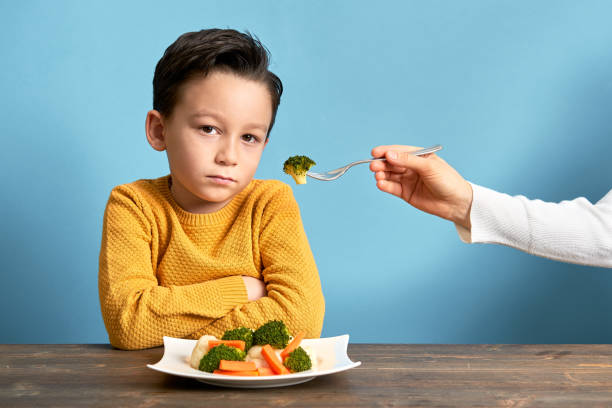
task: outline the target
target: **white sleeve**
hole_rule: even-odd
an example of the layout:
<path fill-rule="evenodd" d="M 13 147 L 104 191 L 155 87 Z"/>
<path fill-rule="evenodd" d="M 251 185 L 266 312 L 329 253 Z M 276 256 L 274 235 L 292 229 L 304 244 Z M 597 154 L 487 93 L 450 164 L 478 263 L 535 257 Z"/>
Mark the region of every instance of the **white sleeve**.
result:
<path fill-rule="evenodd" d="M 612 190 L 594 205 L 583 197 L 557 203 L 551 203 L 538 200 L 530 200 L 523 196 L 511 196 L 471 183 L 473 190 L 473 200 L 470 217 L 471 223 L 471 231 L 456 224 L 457 230 L 462 241 L 469 243 L 494 243 L 509 246 L 536 255 L 566 262 L 612 268 Z"/>

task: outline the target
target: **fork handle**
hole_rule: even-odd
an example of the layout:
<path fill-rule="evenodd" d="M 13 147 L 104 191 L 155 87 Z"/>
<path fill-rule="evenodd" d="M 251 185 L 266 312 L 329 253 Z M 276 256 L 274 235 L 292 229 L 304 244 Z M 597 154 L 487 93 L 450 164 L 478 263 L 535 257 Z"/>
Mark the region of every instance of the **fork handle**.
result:
<path fill-rule="evenodd" d="M 419 156 L 428 154 L 433 153 L 442 149 L 442 145 L 438 144 L 430 147 L 415 151 L 411 152 L 409 152 L 413 155 Z"/>

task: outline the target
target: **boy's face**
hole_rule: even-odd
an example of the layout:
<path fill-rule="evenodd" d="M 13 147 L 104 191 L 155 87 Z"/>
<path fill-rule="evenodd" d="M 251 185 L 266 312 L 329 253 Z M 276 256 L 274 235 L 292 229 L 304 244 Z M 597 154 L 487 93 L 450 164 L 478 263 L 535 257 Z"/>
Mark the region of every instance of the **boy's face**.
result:
<path fill-rule="evenodd" d="M 163 147 L 149 136 L 149 117 L 147 121 L 147 130 L 149 141 L 156 150 L 166 149 L 172 178 L 172 193 L 179 205 L 188 211 L 196 213 L 207 213 L 219 210 L 248 185 L 254 175 L 267 142 L 266 137 L 272 116 L 271 98 L 267 89 L 262 83 L 242 78 L 231 73 L 214 72 L 203 78 L 192 79 L 183 85 L 178 95 L 178 100 L 170 117 L 159 117 Z"/>

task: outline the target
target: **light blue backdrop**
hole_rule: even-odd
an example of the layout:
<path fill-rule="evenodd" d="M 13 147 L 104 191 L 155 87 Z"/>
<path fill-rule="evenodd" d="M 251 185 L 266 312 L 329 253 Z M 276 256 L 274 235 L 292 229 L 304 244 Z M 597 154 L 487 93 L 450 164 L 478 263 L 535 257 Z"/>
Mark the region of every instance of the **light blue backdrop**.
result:
<path fill-rule="evenodd" d="M 612 185 L 612 2 L 606 1 L 306 1 L 196 1 L 2 2 L 0 6 L 0 39 L 1 229 L 0 342 L 90 343 L 108 341 L 99 310 L 97 274 L 102 215 L 111 187 L 140 178 L 153 178 L 168 173 L 165 156 L 150 149 L 144 135 L 145 112 L 151 108 L 153 69 L 166 47 L 182 33 L 209 27 L 229 27 L 254 32 L 272 52 L 272 69 L 283 79 L 285 90 L 276 125 L 256 176 L 293 182 L 280 171 L 285 158 L 298 153 L 312 156 L 323 170 L 369 156 L 370 149 L 379 144 L 445 145 L 441 155 L 471 181 L 505 192 L 553 201 L 581 196 L 597 202 Z M 571 265 L 533 257 L 505 247 L 461 244 L 452 224 L 420 212 L 376 189 L 372 175 L 364 165 L 334 183 L 313 182 L 294 188 L 322 281 L 327 306 L 323 336 L 350 333 L 354 342 L 531 343 L 612 342 L 612 270 Z"/>

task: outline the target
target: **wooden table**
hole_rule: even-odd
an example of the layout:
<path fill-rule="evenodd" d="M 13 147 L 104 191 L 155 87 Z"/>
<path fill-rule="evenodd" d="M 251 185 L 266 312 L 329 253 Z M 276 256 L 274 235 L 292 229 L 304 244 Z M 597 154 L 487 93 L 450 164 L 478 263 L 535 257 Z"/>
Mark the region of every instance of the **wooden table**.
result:
<path fill-rule="evenodd" d="M 355 361 L 363 361 L 360 367 L 341 373 L 317 378 L 307 383 L 283 388 L 242 390 L 210 386 L 194 380 L 167 375 L 148 369 L 145 364 L 158 362 L 164 352 L 162 348 L 139 351 L 118 351 L 107 345 L 0 345 L 0 407 L 86 406 L 135 407 L 177 406 L 220 407 L 225 406 L 246 408 L 267 406 L 282 407 L 353 407 L 438 406 L 526 407 L 530 406 L 577 407 L 612 406 L 612 345 L 407 345 L 351 344 L 348 355 Z"/>

